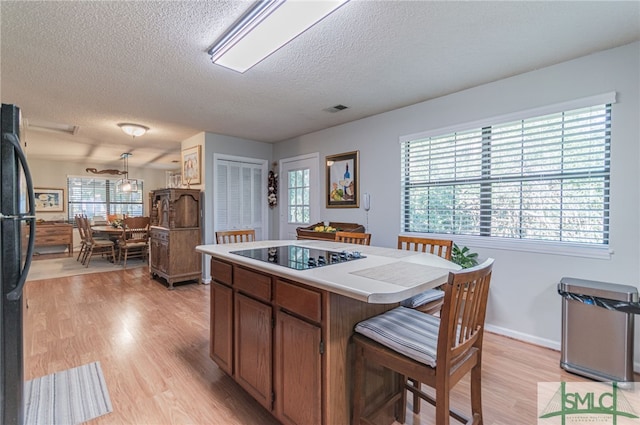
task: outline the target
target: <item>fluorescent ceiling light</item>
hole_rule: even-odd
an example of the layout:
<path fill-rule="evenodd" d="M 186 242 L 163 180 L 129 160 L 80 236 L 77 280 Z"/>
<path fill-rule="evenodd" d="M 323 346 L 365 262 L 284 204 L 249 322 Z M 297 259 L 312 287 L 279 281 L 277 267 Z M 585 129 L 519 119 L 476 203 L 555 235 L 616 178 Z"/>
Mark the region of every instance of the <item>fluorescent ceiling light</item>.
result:
<path fill-rule="evenodd" d="M 209 50 L 212 62 L 242 73 L 296 37 L 348 1 L 349 0 L 260 0 L 215 43 Z"/>
<path fill-rule="evenodd" d="M 24 122 L 27 128 L 35 130 L 54 132 L 67 133 L 67 134 L 76 135 L 79 129 L 79 126 L 65 124 L 61 124 L 42 121 L 34 121 L 25 119 Z"/>

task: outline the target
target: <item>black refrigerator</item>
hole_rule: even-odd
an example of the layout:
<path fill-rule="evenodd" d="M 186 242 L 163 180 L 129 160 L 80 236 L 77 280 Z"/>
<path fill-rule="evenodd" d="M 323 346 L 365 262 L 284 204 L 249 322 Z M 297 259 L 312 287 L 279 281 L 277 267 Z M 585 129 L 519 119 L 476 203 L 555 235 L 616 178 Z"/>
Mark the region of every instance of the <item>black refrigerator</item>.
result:
<path fill-rule="evenodd" d="M 0 185 L 0 288 L 1 292 L 0 309 L 0 421 L 3 425 L 23 424 L 24 420 L 23 317 L 23 296 L 22 292 L 31 261 L 35 232 L 34 193 L 30 174 L 20 142 L 20 109 L 14 105 L 1 104 Z M 23 232 L 30 232 L 27 246 L 23 246 Z"/>

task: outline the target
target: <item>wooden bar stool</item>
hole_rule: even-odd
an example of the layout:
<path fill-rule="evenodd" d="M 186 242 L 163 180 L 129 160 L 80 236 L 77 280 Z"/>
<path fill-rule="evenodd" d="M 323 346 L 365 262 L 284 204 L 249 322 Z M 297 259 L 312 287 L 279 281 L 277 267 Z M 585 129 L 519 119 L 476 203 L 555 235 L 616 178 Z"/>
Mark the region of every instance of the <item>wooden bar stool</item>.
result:
<path fill-rule="evenodd" d="M 219 244 L 238 243 L 255 241 L 255 229 L 248 229 L 246 230 L 216 231 L 216 243 Z"/>
<path fill-rule="evenodd" d="M 370 233 L 352 232 L 341 232 L 339 231 L 335 233 L 335 241 L 338 242 L 350 243 L 364 245 L 370 245 L 371 235 Z"/>
<path fill-rule="evenodd" d="M 449 425 L 451 416 L 464 423 L 468 423 L 469 419 L 450 409 L 449 395 L 454 385 L 467 374 L 471 373 L 471 395 L 472 419 L 474 424 L 482 424 L 481 375 L 482 345 L 487 301 L 494 259 L 489 259 L 480 266 L 449 273 L 448 282 L 443 286 L 445 295 L 440 318 L 401 306 L 356 324 L 353 340 L 355 345 L 352 403 L 352 425 L 370 423 L 365 414 L 373 416 L 378 407 L 396 406 L 396 419 L 403 424 L 406 418 L 406 404 L 407 390 L 435 406 L 436 414 L 435 424 Z M 380 406 L 368 406 L 362 395 L 366 362 L 375 363 L 399 373 L 402 387 L 395 396 L 389 398 Z M 426 384 L 435 389 L 435 398 L 410 385 L 406 385 L 407 378 Z M 365 413 L 365 405 L 370 409 Z"/>

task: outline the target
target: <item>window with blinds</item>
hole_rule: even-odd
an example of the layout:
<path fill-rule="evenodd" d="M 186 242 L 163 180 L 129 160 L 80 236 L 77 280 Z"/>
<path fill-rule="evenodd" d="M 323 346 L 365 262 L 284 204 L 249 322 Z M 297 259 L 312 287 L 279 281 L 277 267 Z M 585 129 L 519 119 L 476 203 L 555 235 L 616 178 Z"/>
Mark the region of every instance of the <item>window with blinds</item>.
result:
<path fill-rule="evenodd" d="M 122 192 L 116 190 L 116 183 L 118 179 L 101 178 L 93 177 L 68 177 L 68 187 L 67 191 L 68 195 L 68 217 L 70 222 L 73 222 L 76 214 L 85 214 L 88 218 L 99 217 L 106 218 L 108 214 L 124 214 L 132 216 L 142 216 L 144 208 L 143 201 L 143 182 L 138 179 L 138 190 L 130 192 Z"/>
<path fill-rule="evenodd" d="M 403 140 L 401 144 L 402 177 L 402 230 L 406 232 L 423 232 L 607 245 L 609 240 L 610 129 L 612 104 L 602 104 L 498 124 L 440 135 Z"/>

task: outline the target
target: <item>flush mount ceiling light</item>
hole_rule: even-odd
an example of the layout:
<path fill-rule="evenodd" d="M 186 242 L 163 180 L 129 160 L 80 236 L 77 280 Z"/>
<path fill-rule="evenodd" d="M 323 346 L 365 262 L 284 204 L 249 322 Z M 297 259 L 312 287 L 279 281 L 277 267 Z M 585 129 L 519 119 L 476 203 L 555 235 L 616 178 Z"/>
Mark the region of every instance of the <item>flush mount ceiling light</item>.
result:
<path fill-rule="evenodd" d="M 117 125 L 119 126 L 123 132 L 133 137 L 139 137 L 145 134 L 149 129 L 148 127 L 137 124 L 129 123 L 121 123 Z"/>
<path fill-rule="evenodd" d="M 241 73 L 245 72 L 266 57 L 302 33 L 348 1 L 349 0 L 320 0 L 312 1 L 290 0 L 260 0 L 239 19 L 208 51 L 211 56 L 212 62 Z"/>

